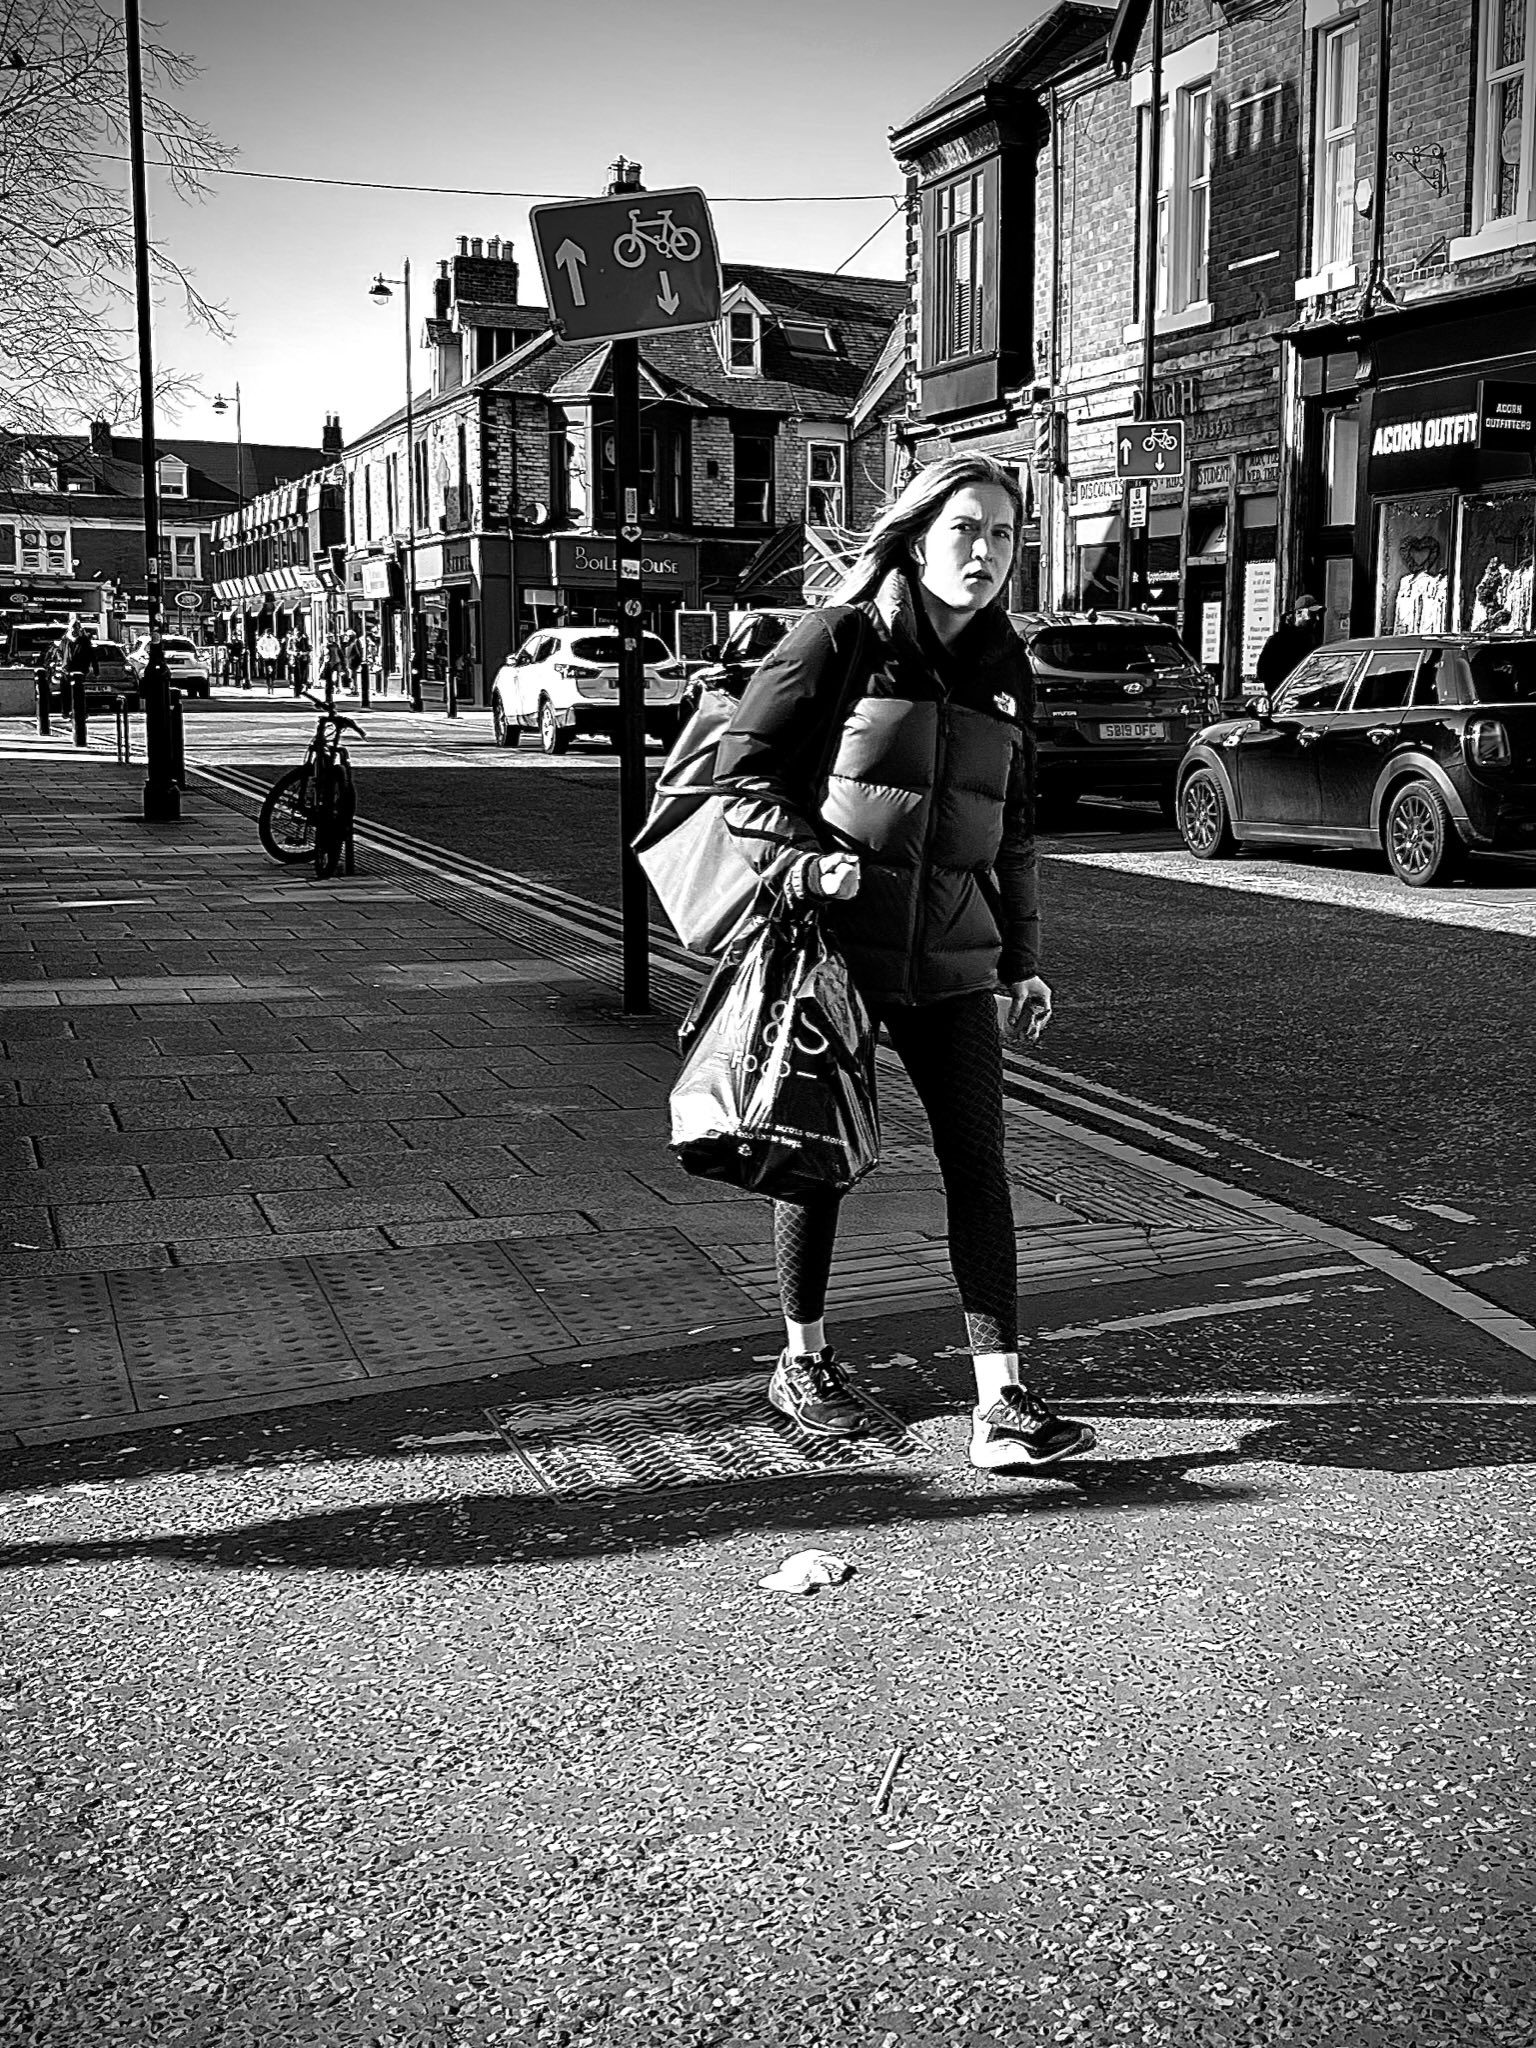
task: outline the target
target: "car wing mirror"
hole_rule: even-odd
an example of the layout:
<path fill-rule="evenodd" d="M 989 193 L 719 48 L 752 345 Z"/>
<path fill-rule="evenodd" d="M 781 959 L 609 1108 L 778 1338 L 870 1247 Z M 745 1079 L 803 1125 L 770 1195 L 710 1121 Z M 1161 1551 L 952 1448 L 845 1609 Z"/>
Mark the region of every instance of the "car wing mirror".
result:
<path fill-rule="evenodd" d="M 1252 715 L 1263 725 L 1271 722 L 1273 715 L 1273 704 L 1268 694 L 1261 693 L 1246 700 L 1247 706 Z"/>
<path fill-rule="evenodd" d="M 706 661 L 717 661 L 721 654 L 721 648 L 718 642 L 712 641 L 705 644 L 700 651 L 700 658 Z"/>

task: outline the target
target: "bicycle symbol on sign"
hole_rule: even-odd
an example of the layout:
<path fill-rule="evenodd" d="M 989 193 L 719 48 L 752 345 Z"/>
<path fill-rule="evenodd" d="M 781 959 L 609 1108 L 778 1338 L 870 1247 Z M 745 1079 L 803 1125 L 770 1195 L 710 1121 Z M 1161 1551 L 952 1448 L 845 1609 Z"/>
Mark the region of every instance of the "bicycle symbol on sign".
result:
<path fill-rule="evenodd" d="M 1174 451 L 1179 445 L 1178 436 L 1166 427 L 1158 427 L 1147 431 L 1143 437 L 1143 445 L 1146 450 Z"/>
<path fill-rule="evenodd" d="M 639 208 L 629 210 L 630 229 L 616 239 L 613 245 L 613 257 L 622 267 L 634 269 L 644 263 L 648 249 L 653 249 L 665 259 L 688 262 L 700 253 L 701 243 L 697 232 L 674 222 L 671 209 L 664 209 L 654 218 L 642 221 Z"/>

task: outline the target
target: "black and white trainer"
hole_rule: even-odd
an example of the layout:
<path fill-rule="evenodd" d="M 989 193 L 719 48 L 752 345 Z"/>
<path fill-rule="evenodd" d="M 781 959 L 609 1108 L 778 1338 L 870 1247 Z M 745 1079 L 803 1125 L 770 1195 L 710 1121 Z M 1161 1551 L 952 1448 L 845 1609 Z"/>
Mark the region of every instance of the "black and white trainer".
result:
<path fill-rule="evenodd" d="M 969 1454 L 970 1465 L 980 1470 L 1006 1473 L 1038 1470 L 1092 1449 L 1097 1441 L 1095 1431 L 1085 1423 L 1057 1415 L 1044 1400 L 1020 1385 L 1007 1385 L 990 1409 L 974 1411 Z"/>
<path fill-rule="evenodd" d="M 868 1413 L 854 1397 L 846 1373 L 831 1347 L 824 1347 L 818 1354 L 792 1355 L 787 1349 L 781 1353 L 768 1387 L 769 1403 L 807 1432 L 828 1437 L 852 1437 L 864 1434 L 869 1422 Z"/>

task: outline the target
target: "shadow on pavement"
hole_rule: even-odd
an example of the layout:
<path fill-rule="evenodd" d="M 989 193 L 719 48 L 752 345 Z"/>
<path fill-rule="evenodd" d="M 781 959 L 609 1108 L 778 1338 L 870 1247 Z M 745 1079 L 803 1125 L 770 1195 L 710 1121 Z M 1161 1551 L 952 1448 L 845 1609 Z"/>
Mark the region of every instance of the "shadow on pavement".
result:
<path fill-rule="evenodd" d="M 957 1461 L 899 1472 L 846 1472 L 740 1483 L 726 1488 L 600 1495 L 579 1501 L 469 1490 L 457 1498 L 348 1505 L 257 1520 L 235 1529 L 2 1545 L 0 1571 L 140 1557 L 216 1569 L 432 1570 L 651 1551 L 757 1530 L 819 1534 L 900 1520 L 910 1525 L 958 1524 L 994 1517 L 1055 1517 L 1183 1506 L 1194 1512 L 1265 1499 L 1273 1490 L 1255 1465 L 1413 1473 L 1536 1463 L 1536 1414 L 1520 1406 L 1490 1410 L 1462 1402 L 1406 1407 L 1332 1402 L 1294 1408 L 1275 1422 L 1255 1417 L 1230 1449 L 1133 1457 L 1104 1455 L 1021 1480 L 983 1480 Z M 1139 1415 L 1132 1404 L 1099 1424 L 1111 1453 L 1117 1429 L 1136 1420 L 1234 1419 L 1231 1404 L 1158 1404 Z M 387 1449 L 376 1433 L 367 1444 L 330 1441 L 330 1459 L 379 1455 Z M 484 1478 L 484 1440 L 461 1448 L 478 1456 Z M 230 1465 L 229 1448 L 206 1464 Z M 438 1444 L 430 1456 L 451 1455 L 452 1446 Z M 409 1460 L 402 1460 L 402 1485 L 409 1485 Z"/>

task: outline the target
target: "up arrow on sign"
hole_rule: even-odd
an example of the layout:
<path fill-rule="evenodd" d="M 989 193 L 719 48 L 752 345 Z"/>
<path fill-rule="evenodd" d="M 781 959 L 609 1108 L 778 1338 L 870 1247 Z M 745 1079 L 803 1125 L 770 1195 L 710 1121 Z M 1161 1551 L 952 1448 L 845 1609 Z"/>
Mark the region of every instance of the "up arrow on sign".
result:
<path fill-rule="evenodd" d="M 555 253 L 555 263 L 566 272 L 572 302 L 576 308 L 584 307 L 586 303 L 581 274 L 581 268 L 588 260 L 584 249 L 567 237 Z"/>

